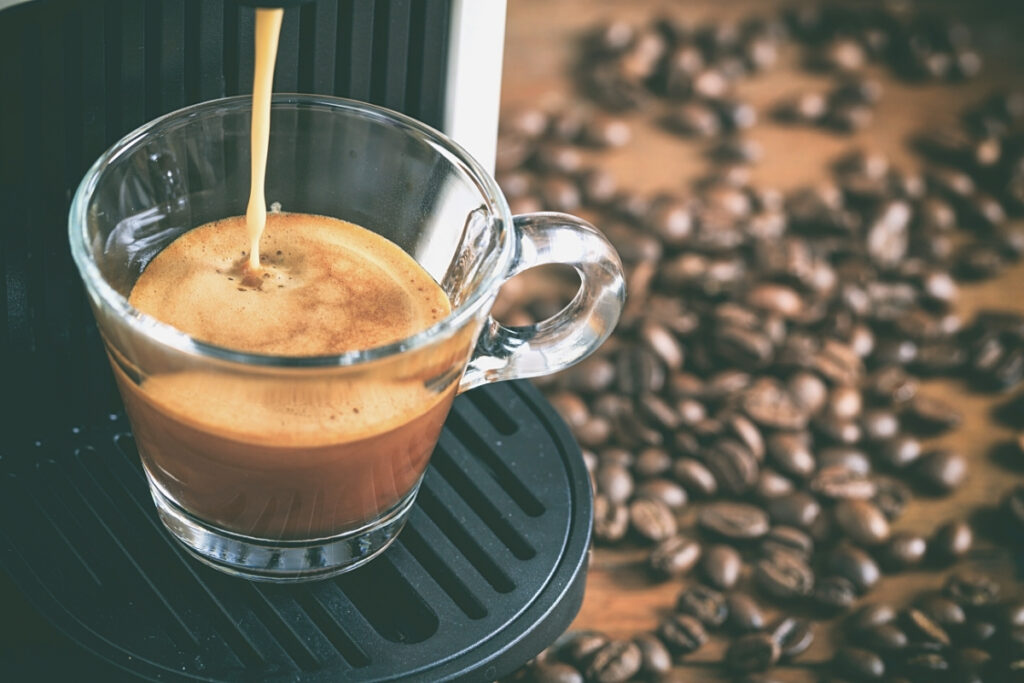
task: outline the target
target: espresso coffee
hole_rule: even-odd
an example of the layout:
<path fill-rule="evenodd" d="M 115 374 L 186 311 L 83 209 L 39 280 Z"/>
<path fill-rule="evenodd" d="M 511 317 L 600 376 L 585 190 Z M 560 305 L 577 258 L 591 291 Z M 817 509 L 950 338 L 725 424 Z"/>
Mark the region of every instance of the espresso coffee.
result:
<path fill-rule="evenodd" d="M 165 494 L 191 513 L 229 531 L 260 538 L 307 539 L 327 536 L 375 519 L 410 495 L 423 472 L 455 393 L 459 372 L 469 352 L 468 339 L 457 339 L 422 353 L 410 352 L 398 359 L 357 369 L 340 368 L 293 375 L 180 370 L 133 379 L 115 356 L 114 366 L 148 473 Z M 237 246 L 245 243 L 245 217 L 230 218 L 193 229 L 170 244 L 146 267 L 128 298 L 133 307 L 175 327 L 198 340 L 236 351 L 291 357 L 331 355 L 385 345 L 424 330 L 449 314 L 451 306 L 443 290 L 413 259 L 393 243 L 360 227 L 330 217 L 270 212 L 262 242 L 259 277 L 252 279 L 247 254 Z"/>

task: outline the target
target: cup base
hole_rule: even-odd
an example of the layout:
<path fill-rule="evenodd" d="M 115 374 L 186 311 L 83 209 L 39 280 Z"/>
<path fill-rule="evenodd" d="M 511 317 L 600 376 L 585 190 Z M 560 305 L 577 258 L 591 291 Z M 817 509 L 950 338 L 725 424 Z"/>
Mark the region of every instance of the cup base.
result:
<path fill-rule="evenodd" d="M 404 526 L 415 499 L 419 484 L 394 506 L 363 526 L 336 536 L 306 540 L 277 540 L 249 537 L 218 528 L 198 519 L 181 508 L 146 473 L 160 519 L 172 536 L 194 557 L 205 564 L 228 574 L 256 581 L 276 583 L 297 583 L 326 579 L 352 570 L 370 561 L 389 547 Z"/>

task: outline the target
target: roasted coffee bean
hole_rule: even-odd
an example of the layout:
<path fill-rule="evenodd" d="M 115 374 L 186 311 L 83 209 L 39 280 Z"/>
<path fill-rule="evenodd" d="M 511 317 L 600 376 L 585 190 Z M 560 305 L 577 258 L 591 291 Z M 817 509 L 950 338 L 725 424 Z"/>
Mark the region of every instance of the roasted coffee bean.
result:
<path fill-rule="evenodd" d="M 879 509 L 869 502 L 862 500 L 842 500 L 837 503 L 834 509 L 834 516 L 839 527 L 848 537 L 856 543 L 869 546 L 876 545 L 886 542 L 890 535 L 889 522 Z"/>
<path fill-rule="evenodd" d="M 722 124 L 716 111 L 710 106 L 697 102 L 689 102 L 681 105 L 670 113 L 666 121 L 669 128 L 685 135 L 704 138 L 712 137 L 719 134 Z"/>
<path fill-rule="evenodd" d="M 876 462 L 891 469 L 901 470 L 916 462 L 922 451 L 920 441 L 913 436 L 905 435 L 899 435 L 879 445 L 875 451 Z"/>
<path fill-rule="evenodd" d="M 651 205 L 646 221 L 650 231 L 660 239 L 666 245 L 672 247 L 680 247 L 686 245 L 693 232 L 693 218 L 690 205 L 683 200 L 670 196 L 666 196 L 657 198 Z"/>
<path fill-rule="evenodd" d="M 967 522 L 958 520 L 946 523 L 937 529 L 929 544 L 929 549 L 933 557 L 942 562 L 950 562 L 965 556 L 970 550 L 973 545 L 974 536 L 971 527 Z"/>
<path fill-rule="evenodd" d="M 931 644 L 940 647 L 948 647 L 951 641 L 946 630 L 925 613 L 915 608 L 909 608 L 903 612 L 902 624 L 910 640 L 915 643 Z"/>
<path fill-rule="evenodd" d="M 832 663 L 833 668 L 842 674 L 857 680 L 877 680 L 883 678 L 886 670 L 884 661 L 876 653 L 860 648 L 844 646 L 837 651 Z"/>
<path fill-rule="evenodd" d="M 1009 628 L 1015 628 L 1024 627 L 1024 601 L 1020 600 L 1015 600 L 1002 605 L 996 613 L 1001 624 Z"/>
<path fill-rule="evenodd" d="M 571 428 L 579 428 L 589 420 L 590 414 L 585 402 L 576 394 L 568 392 L 558 392 L 548 396 L 548 399 L 559 414 Z"/>
<path fill-rule="evenodd" d="M 939 625 L 947 629 L 961 625 L 965 622 L 966 616 L 962 607 L 951 599 L 946 598 L 941 595 L 932 593 L 919 597 L 915 602 L 915 606 Z"/>
<path fill-rule="evenodd" d="M 651 552 L 649 556 L 649 564 L 653 571 L 659 575 L 667 577 L 676 577 L 684 575 L 696 565 L 702 554 L 701 545 L 692 539 L 684 536 L 674 536 L 659 543 Z"/>
<path fill-rule="evenodd" d="M 870 555 L 855 546 L 844 542 L 837 546 L 827 555 L 824 565 L 825 570 L 833 574 L 845 577 L 849 580 L 862 592 L 870 590 L 878 581 L 881 575 L 878 565 Z"/>
<path fill-rule="evenodd" d="M 978 619 L 970 619 L 957 629 L 957 635 L 958 639 L 961 643 L 981 645 L 989 642 L 998 630 L 996 624 Z"/>
<path fill-rule="evenodd" d="M 839 611 L 849 609 L 857 599 L 857 591 L 852 582 L 842 576 L 830 576 L 819 579 L 815 583 L 814 590 L 812 596 L 814 604 L 820 608 L 830 611 Z"/>
<path fill-rule="evenodd" d="M 668 648 L 673 652 L 684 655 L 694 652 L 702 647 L 707 640 L 707 633 L 701 621 L 690 615 L 677 613 L 669 616 L 659 626 L 658 635 Z"/>
<path fill-rule="evenodd" d="M 890 522 L 899 518 L 911 495 L 908 487 L 898 480 L 884 477 L 875 477 L 874 482 L 877 491 L 870 500 L 886 517 Z"/>
<path fill-rule="evenodd" d="M 601 416 L 591 416 L 589 419 L 577 428 L 572 430 L 574 435 L 579 442 L 581 446 L 589 448 L 598 448 L 608 442 L 612 431 L 612 426 L 609 420 Z"/>
<path fill-rule="evenodd" d="M 628 468 L 635 465 L 635 459 L 632 452 L 622 448 L 616 447 L 608 447 L 601 450 L 598 455 L 598 459 L 599 465 L 604 465 L 624 468 Z"/>
<path fill-rule="evenodd" d="M 988 607 L 996 603 L 1001 591 L 1000 585 L 987 575 L 977 572 L 961 572 L 948 577 L 943 589 L 945 595 L 965 607 L 975 608 Z"/>
<path fill-rule="evenodd" d="M 828 395 L 827 387 L 818 375 L 807 371 L 798 371 L 788 378 L 787 386 L 795 401 L 800 406 L 810 415 L 816 414 L 825 405 Z"/>
<path fill-rule="evenodd" d="M 896 405 L 902 404 L 912 400 L 916 396 L 918 386 L 917 381 L 898 366 L 886 366 L 872 373 L 866 380 L 866 389 L 874 398 L 887 404 Z"/>
<path fill-rule="evenodd" d="M 629 515 L 632 528 L 642 539 L 652 542 L 660 542 L 675 535 L 678 527 L 675 517 L 670 508 L 662 501 L 646 498 L 636 498 L 629 505 Z"/>
<path fill-rule="evenodd" d="M 723 594 L 707 586 L 696 584 L 682 591 L 676 600 L 676 611 L 684 614 L 688 614 L 697 618 L 706 626 L 714 628 L 723 625 L 728 615 L 727 605 Z"/>
<path fill-rule="evenodd" d="M 591 659 L 586 672 L 587 679 L 599 683 L 623 683 L 629 680 L 640 670 L 641 662 L 641 653 L 637 645 L 630 641 L 612 640 L 596 651 Z"/>
<path fill-rule="evenodd" d="M 835 388 L 830 394 L 826 404 L 826 408 L 831 414 L 834 417 L 841 420 L 848 420 L 856 418 L 860 415 L 863 407 L 862 396 L 860 390 L 851 386 L 841 386 Z"/>
<path fill-rule="evenodd" d="M 797 491 L 790 494 L 770 499 L 766 503 L 766 509 L 773 524 L 807 529 L 813 525 L 821 512 L 821 506 L 814 497 L 803 491 Z"/>
<path fill-rule="evenodd" d="M 865 473 L 859 472 L 844 465 L 834 465 L 823 467 L 813 476 L 810 482 L 810 490 L 817 495 L 826 498 L 836 500 L 867 500 L 874 496 L 877 491 L 877 486 L 874 480 L 867 477 Z"/>
<path fill-rule="evenodd" d="M 773 626 L 771 630 L 771 638 L 779 644 L 781 656 L 790 659 L 797 657 L 811 647 L 814 639 L 814 633 L 812 623 L 805 619 L 790 617 L 785 617 Z"/>
<path fill-rule="evenodd" d="M 792 432 L 780 432 L 769 436 L 767 443 L 767 451 L 775 467 L 785 474 L 804 479 L 810 477 L 815 471 L 817 464 L 809 446 L 808 440 L 804 434 Z"/>
<path fill-rule="evenodd" d="M 742 394 L 742 406 L 748 416 L 761 426 L 780 429 L 801 429 L 807 424 L 808 414 L 802 407 L 798 405 L 783 384 L 768 378 L 761 378 Z"/>
<path fill-rule="evenodd" d="M 778 552 L 789 552 L 806 559 L 810 557 L 814 549 L 814 542 L 807 533 L 795 527 L 773 526 L 763 538 L 759 546 L 762 553 L 768 555 Z"/>
<path fill-rule="evenodd" d="M 890 624 L 896 619 L 897 615 L 895 610 L 892 606 L 885 603 L 875 603 L 866 605 L 853 614 L 847 622 L 850 629 L 855 633 L 873 628 L 883 624 Z"/>
<path fill-rule="evenodd" d="M 815 432 L 826 440 L 839 444 L 852 445 L 858 443 L 861 439 L 863 434 L 859 423 L 851 420 L 846 420 L 838 418 L 833 415 L 826 414 L 818 416 L 811 422 Z"/>
<path fill-rule="evenodd" d="M 851 470 L 859 475 L 869 475 L 872 471 L 871 461 L 864 450 L 856 446 L 831 445 L 818 450 L 818 465 L 821 470 L 838 466 Z"/>
<path fill-rule="evenodd" d="M 600 115 L 590 117 L 583 127 L 582 135 L 585 142 L 594 146 L 603 148 L 612 147 L 621 147 L 629 143 L 632 138 L 632 129 L 626 121 L 620 118 Z"/>
<path fill-rule="evenodd" d="M 676 480 L 690 493 L 697 497 L 706 498 L 714 496 L 718 489 L 717 481 L 711 471 L 702 463 L 692 458 L 681 458 L 673 464 L 672 472 Z"/>
<path fill-rule="evenodd" d="M 579 364 L 565 371 L 563 375 L 567 384 L 575 390 L 586 393 L 595 393 L 605 391 L 613 382 L 615 378 L 615 367 L 608 359 L 595 355 L 583 361 Z"/>
<path fill-rule="evenodd" d="M 672 510 L 677 510 L 685 506 L 688 499 L 685 490 L 674 482 L 667 479 L 659 478 L 645 481 L 636 488 L 636 497 L 641 498 L 648 498 L 659 501 Z"/>
<path fill-rule="evenodd" d="M 909 639 L 904 631 L 892 623 L 883 623 L 857 631 L 856 639 L 868 649 L 884 653 L 891 653 L 905 649 L 909 643 Z"/>
<path fill-rule="evenodd" d="M 734 630 L 741 633 L 760 631 L 765 627 L 765 617 L 757 602 L 751 597 L 743 593 L 731 593 L 726 598 L 728 613 L 728 624 Z"/>
<path fill-rule="evenodd" d="M 1007 493 L 1002 503 L 1002 507 L 1011 521 L 1020 527 L 1024 527 L 1024 486 L 1018 486 Z"/>
<path fill-rule="evenodd" d="M 641 659 L 640 672 L 650 675 L 656 675 L 668 672 L 672 667 L 672 660 L 671 655 L 661 640 L 655 635 L 651 633 L 641 633 L 633 638 L 634 644 L 638 647 Z"/>
<path fill-rule="evenodd" d="M 787 495 L 795 490 L 795 486 L 791 480 L 775 471 L 770 468 L 762 468 L 754 488 L 754 492 L 757 497 L 762 500 L 770 500 L 779 496 Z"/>
<path fill-rule="evenodd" d="M 914 474 L 921 485 L 930 491 L 941 493 L 948 493 L 959 487 L 967 477 L 967 460 L 962 454 L 951 450 L 938 450 L 923 455 L 915 465 L 913 470 Z"/>
<path fill-rule="evenodd" d="M 644 347 L 634 346 L 624 350 L 618 356 L 618 362 L 616 374 L 619 393 L 630 395 L 639 395 L 645 393 L 660 391 L 665 384 L 665 370 L 658 357 Z"/>
<path fill-rule="evenodd" d="M 701 562 L 704 575 L 707 581 L 714 586 L 721 589 L 728 589 L 733 587 L 739 579 L 743 564 L 741 556 L 733 547 L 721 544 L 708 547 L 703 555 Z"/>
<path fill-rule="evenodd" d="M 725 661 L 731 670 L 744 672 L 757 671 L 764 671 L 778 662 L 781 653 L 778 643 L 767 634 L 759 633 L 754 633 L 741 636 L 732 642 L 726 652 Z"/>
<path fill-rule="evenodd" d="M 684 360 L 684 354 L 683 349 L 673 334 L 665 327 L 653 321 L 647 321 L 641 329 L 640 336 L 643 342 L 662 362 L 669 370 L 676 371 L 680 369 Z"/>
<path fill-rule="evenodd" d="M 638 453 L 633 463 L 633 471 L 638 477 L 645 478 L 658 477 L 668 472 L 671 468 L 673 463 L 672 458 L 669 452 L 663 448 L 645 448 Z"/>
<path fill-rule="evenodd" d="M 682 399 L 676 405 L 676 412 L 680 415 L 680 420 L 683 425 L 691 426 L 699 424 L 707 419 L 707 411 L 705 405 L 694 399 Z"/>
<path fill-rule="evenodd" d="M 761 432 L 753 422 L 741 414 L 733 414 L 724 420 L 725 431 L 739 440 L 759 463 L 763 462 L 766 454 L 766 445 Z"/>
<path fill-rule="evenodd" d="M 732 495 L 741 495 L 751 489 L 757 481 L 759 471 L 758 462 L 749 449 L 737 440 L 730 438 L 720 438 L 707 448 L 704 454 L 704 461 L 708 469 L 712 472 L 719 487 L 723 492 Z"/>
<path fill-rule="evenodd" d="M 900 426 L 899 420 L 894 412 L 883 409 L 873 409 L 864 413 L 861 418 L 861 424 L 864 437 L 869 441 L 876 442 L 884 442 L 892 439 L 897 436 Z"/>
<path fill-rule="evenodd" d="M 645 394 L 638 398 L 635 403 L 637 413 L 649 425 L 659 430 L 670 432 L 676 429 L 679 425 L 680 419 L 678 413 L 665 400 L 654 394 Z"/>
<path fill-rule="evenodd" d="M 594 501 L 594 533 L 596 541 L 608 543 L 613 543 L 621 540 L 629 529 L 630 519 L 629 510 L 624 504 L 612 502 L 602 495 L 596 495 Z"/>
<path fill-rule="evenodd" d="M 962 415 L 959 410 L 947 403 L 935 398 L 918 395 L 910 402 L 909 413 L 912 427 L 925 433 L 931 434 L 951 429 L 959 425 L 962 420 Z"/>
<path fill-rule="evenodd" d="M 903 670 L 909 675 L 916 679 L 920 680 L 920 677 L 929 677 L 942 674 L 950 669 L 949 663 L 944 654 L 934 652 L 920 652 L 922 653 L 911 654 L 903 660 Z"/>
<path fill-rule="evenodd" d="M 584 683 L 583 675 L 574 667 L 566 663 L 554 661 L 537 661 L 529 667 L 529 680 L 535 683 Z"/>
<path fill-rule="evenodd" d="M 768 514 L 763 510 L 752 505 L 742 503 L 722 502 L 713 502 L 704 506 L 698 514 L 697 521 L 699 526 L 706 531 L 732 540 L 745 540 L 754 539 L 764 536 L 770 528 Z"/>
<path fill-rule="evenodd" d="M 754 580 L 761 589 L 769 595 L 776 598 L 787 599 L 807 596 L 812 592 L 814 583 L 814 575 L 809 566 L 795 554 L 782 552 L 769 555 L 757 561 L 754 567 Z"/>
<path fill-rule="evenodd" d="M 610 502 L 617 503 L 624 503 L 632 496 L 634 489 L 633 479 L 625 465 L 605 462 L 600 465 L 595 476 L 598 487 L 598 492 L 607 497 Z"/>
<path fill-rule="evenodd" d="M 893 534 L 881 551 L 882 561 L 887 568 L 901 570 L 916 566 L 923 560 L 927 549 L 927 542 L 922 536 L 909 532 L 898 532 Z"/>
<path fill-rule="evenodd" d="M 569 661 L 583 667 L 587 665 L 596 652 L 607 644 L 609 640 L 607 636 L 601 633 L 593 632 L 583 632 L 575 635 L 566 647 L 566 653 Z"/>

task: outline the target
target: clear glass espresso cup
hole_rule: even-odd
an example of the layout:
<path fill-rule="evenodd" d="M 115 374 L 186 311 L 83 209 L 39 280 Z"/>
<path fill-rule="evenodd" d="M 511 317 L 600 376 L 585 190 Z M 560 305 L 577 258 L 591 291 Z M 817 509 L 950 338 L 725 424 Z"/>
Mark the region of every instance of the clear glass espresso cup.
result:
<path fill-rule="evenodd" d="M 324 96 L 284 95 L 273 99 L 266 199 L 284 212 L 326 215 L 352 222 L 387 238 L 411 255 L 442 287 L 452 303 L 451 314 L 428 329 L 385 346 L 320 357 L 280 357 L 243 352 L 202 342 L 133 308 L 126 298 L 148 262 L 178 236 L 205 223 L 245 213 L 249 184 L 251 98 L 239 97 L 202 103 L 159 118 L 121 139 L 91 167 L 75 194 L 69 220 L 71 251 L 86 287 L 132 427 L 158 512 L 169 531 L 200 560 L 226 572 L 254 579 L 282 582 L 326 577 L 354 568 L 383 551 L 401 530 L 455 395 L 489 382 L 551 374 L 584 358 L 607 338 L 618 319 L 624 299 L 623 272 L 617 254 L 602 235 L 580 219 L 556 212 L 513 216 L 495 181 L 460 147 L 440 133 L 403 115 L 362 103 Z M 488 312 L 503 282 L 528 268 L 552 262 L 574 266 L 582 282 L 577 295 L 564 310 L 537 325 L 511 328 L 497 323 Z"/>

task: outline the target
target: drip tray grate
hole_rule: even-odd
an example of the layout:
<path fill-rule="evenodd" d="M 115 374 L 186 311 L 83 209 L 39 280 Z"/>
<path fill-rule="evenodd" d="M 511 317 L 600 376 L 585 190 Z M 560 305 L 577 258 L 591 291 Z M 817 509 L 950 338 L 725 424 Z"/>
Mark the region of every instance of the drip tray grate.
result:
<path fill-rule="evenodd" d="M 317 583 L 286 586 L 254 583 L 226 576 L 195 561 L 165 532 L 157 517 L 124 416 L 117 414 L 108 423 L 74 428 L 0 452 L 0 562 L 31 602 L 59 629 L 92 652 L 130 672 L 149 679 L 262 680 L 492 680 L 513 670 L 554 640 L 574 618 L 582 599 L 592 511 L 589 483 L 579 451 L 561 420 L 535 389 L 526 383 L 505 383 L 476 390 L 456 400 L 406 528 L 388 552 L 361 569 Z"/>

